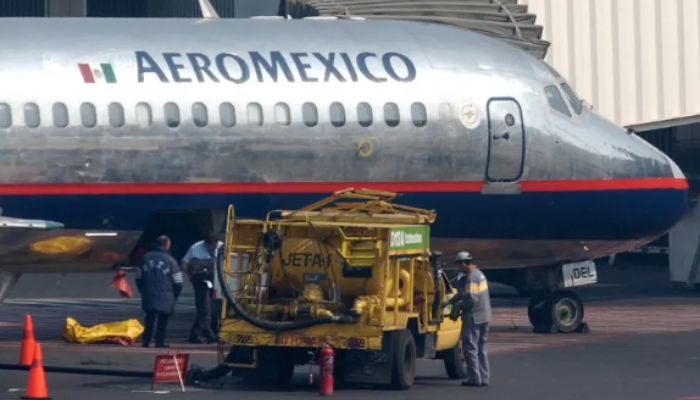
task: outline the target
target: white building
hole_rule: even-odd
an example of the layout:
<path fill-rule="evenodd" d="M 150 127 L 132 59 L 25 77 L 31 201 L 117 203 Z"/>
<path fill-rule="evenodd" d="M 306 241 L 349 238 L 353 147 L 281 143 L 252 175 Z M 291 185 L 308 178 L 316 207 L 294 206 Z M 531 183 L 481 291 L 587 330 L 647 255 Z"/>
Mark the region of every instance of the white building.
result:
<path fill-rule="evenodd" d="M 700 0 L 519 0 L 529 5 L 529 12 L 537 14 L 537 23 L 544 26 L 544 39 L 552 42 L 546 60 L 568 79 L 581 95 L 591 103 L 599 113 L 618 123 L 640 131 L 691 124 L 700 121 Z"/>

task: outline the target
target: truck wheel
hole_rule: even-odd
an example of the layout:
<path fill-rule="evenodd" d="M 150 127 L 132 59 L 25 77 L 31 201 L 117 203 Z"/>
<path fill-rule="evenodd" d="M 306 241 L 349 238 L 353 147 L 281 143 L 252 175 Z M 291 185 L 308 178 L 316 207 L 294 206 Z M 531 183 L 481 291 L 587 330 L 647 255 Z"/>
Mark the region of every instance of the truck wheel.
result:
<path fill-rule="evenodd" d="M 458 379 L 466 379 L 467 373 L 466 363 L 465 363 L 462 349 L 461 340 L 459 340 L 457 344 L 452 348 L 444 351 L 442 355 L 445 368 L 449 379 L 455 380 Z"/>
<path fill-rule="evenodd" d="M 392 376 L 391 385 L 393 389 L 404 390 L 410 388 L 414 382 L 415 374 L 416 356 L 417 358 L 415 342 L 413 336 L 409 330 L 400 330 L 392 333 L 393 337 L 392 361 Z"/>

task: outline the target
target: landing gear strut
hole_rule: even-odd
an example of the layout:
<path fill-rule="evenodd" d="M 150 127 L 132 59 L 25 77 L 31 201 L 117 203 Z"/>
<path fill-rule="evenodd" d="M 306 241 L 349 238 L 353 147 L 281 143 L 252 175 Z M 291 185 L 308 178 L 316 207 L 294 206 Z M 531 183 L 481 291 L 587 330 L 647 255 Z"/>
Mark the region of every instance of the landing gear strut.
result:
<path fill-rule="evenodd" d="M 584 306 L 578 295 L 574 292 L 569 290 L 554 290 L 541 292 L 534 294 L 530 299 L 528 306 L 528 316 L 535 332 L 546 332 L 550 333 L 558 332 L 567 333 L 588 331 L 587 325 L 583 322 L 584 312 Z"/>

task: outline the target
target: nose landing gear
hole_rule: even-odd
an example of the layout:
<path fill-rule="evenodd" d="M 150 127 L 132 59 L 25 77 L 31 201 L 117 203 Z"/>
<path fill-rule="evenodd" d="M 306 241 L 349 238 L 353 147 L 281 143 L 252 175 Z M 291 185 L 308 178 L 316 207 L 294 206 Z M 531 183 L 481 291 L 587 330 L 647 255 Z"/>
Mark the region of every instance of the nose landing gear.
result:
<path fill-rule="evenodd" d="M 528 309 L 528 316 L 535 332 L 551 333 L 558 332 L 566 333 L 579 332 L 588 332 L 587 324 L 583 323 L 584 311 L 584 307 L 582 302 L 577 294 L 570 290 L 555 290 L 553 291 L 545 291 L 534 294 L 529 300 Z"/>

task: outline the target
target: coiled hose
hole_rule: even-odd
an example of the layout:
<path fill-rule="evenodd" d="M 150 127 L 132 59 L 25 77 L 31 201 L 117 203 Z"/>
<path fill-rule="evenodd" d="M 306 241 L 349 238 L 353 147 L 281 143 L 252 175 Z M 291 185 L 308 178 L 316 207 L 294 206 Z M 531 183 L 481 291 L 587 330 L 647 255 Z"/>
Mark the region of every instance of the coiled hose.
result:
<path fill-rule="evenodd" d="M 249 313 L 242 307 L 241 307 L 231 294 L 229 287 L 224 277 L 223 262 L 219 262 L 217 266 L 219 283 L 222 289 L 223 294 L 231 308 L 244 320 L 252 325 L 265 330 L 277 332 L 281 332 L 295 330 L 323 324 L 335 322 L 344 323 L 351 323 L 355 322 L 355 317 L 340 315 L 329 317 L 322 317 L 299 321 L 293 321 L 277 322 L 261 320 Z M 281 241 L 281 236 L 271 241 L 267 238 L 264 242 L 268 243 Z M 266 257 L 266 262 L 269 262 L 271 257 Z"/>

